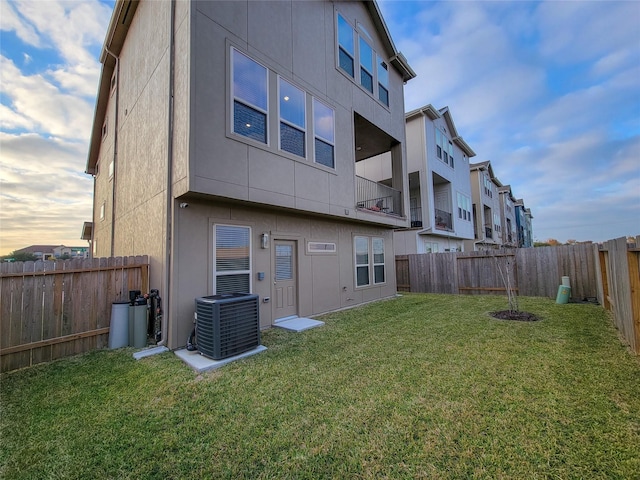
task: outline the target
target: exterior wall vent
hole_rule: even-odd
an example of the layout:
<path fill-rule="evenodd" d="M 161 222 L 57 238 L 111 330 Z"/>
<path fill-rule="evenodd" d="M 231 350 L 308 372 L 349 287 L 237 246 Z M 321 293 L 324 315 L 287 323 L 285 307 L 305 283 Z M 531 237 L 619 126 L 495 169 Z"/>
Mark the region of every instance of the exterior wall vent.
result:
<path fill-rule="evenodd" d="M 260 345 L 259 308 L 259 295 L 237 293 L 233 293 L 196 298 L 196 329 L 197 347 L 200 353 L 215 360 L 219 360 L 243 353 Z"/>
<path fill-rule="evenodd" d="M 309 253 L 336 253 L 336 244 L 328 242 L 307 242 L 307 249 Z"/>

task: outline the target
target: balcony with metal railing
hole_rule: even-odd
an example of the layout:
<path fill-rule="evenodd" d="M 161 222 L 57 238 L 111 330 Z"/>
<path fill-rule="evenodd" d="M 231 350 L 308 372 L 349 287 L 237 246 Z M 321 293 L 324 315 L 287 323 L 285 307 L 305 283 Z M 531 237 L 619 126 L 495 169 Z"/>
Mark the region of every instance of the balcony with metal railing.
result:
<path fill-rule="evenodd" d="M 485 227 L 485 238 L 490 239 L 494 238 L 493 237 L 493 232 L 492 228 L 488 227 Z"/>
<path fill-rule="evenodd" d="M 410 216 L 411 224 L 410 224 L 412 228 L 421 228 L 423 224 L 422 219 L 422 214 L 421 207 L 411 207 L 410 210 Z"/>
<path fill-rule="evenodd" d="M 389 215 L 402 216 L 401 197 L 401 192 L 385 185 L 356 175 L 356 206 L 361 209 L 384 213 Z"/>
<path fill-rule="evenodd" d="M 452 214 L 443 210 L 435 209 L 435 225 L 436 229 L 451 231 L 453 231 L 452 224 Z"/>

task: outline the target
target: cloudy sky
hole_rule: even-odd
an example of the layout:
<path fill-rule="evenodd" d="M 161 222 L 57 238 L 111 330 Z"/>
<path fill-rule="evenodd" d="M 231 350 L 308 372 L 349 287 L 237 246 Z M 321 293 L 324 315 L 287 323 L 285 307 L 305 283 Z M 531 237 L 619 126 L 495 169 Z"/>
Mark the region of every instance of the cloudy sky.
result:
<path fill-rule="evenodd" d="M 428 104 L 449 107 L 458 130 L 477 155 L 472 161 L 491 160 L 496 176 L 532 209 L 534 238 L 541 240 L 550 238 L 600 241 L 640 233 L 640 1 L 469 2 L 381 1 L 380 6 L 396 45 L 419 76 L 406 86 L 406 111 Z M 110 1 L 0 1 L 0 255 L 31 244 L 84 245 L 79 238 L 83 221 L 91 221 L 92 178 L 84 173 L 100 66 L 97 60 L 114 2 Z"/>

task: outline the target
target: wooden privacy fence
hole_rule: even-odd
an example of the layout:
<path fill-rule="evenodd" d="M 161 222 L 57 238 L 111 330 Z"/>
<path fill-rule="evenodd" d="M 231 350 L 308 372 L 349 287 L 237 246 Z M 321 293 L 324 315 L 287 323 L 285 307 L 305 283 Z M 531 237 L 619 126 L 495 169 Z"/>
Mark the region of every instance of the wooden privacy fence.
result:
<path fill-rule="evenodd" d="M 129 290 L 149 291 L 149 262 L 146 256 L 90 259 L 78 259 L 63 261 L 48 261 L 5 263 L 0 264 L 0 371 L 4 372 L 107 346 L 112 303 L 129 300 Z"/>
<path fill-rule="evenodd" d="M 597 244 L 579 244 L 568 246 L 544 247 L 475 252 L 459 252 L 405 255 L 396 257 L 396 267 L 398 290 L 404 291 L 428 293 L 469 294 L 506 294 L 505 280 L 508 273 L 512 289 L 522 296 L 539 296 L 555 298 L 563 276 L 569 276 L 571 285 L 571 294 L 574 299 L 595 298 L 597 294 L 598 271 L 597 266 Z"/>
<path fill-rule="evenodd" d="M 599 287 L 599 295 L 605 308 L 612 312 L 614 322 L 621 335 L 636 355 L 640 354 L 640 248 L 629 248 L 625 237 L 605 242 L 599 252 L 599 267 L 601 279 Z M 636 237 L 636 245 L 640 245 L 640 237 Z"/>

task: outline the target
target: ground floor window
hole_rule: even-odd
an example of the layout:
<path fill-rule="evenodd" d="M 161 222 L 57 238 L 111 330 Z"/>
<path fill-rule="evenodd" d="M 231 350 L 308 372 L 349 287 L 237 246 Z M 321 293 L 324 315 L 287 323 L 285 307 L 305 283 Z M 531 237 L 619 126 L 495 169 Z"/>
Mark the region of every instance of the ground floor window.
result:
<path fill-rule="evenodd" d="M 385 282 L 385 263 L 384 242 L 383 238 L 374 237 L 356 236 L 354 240 L 356 287 L 361 287 L 373 284 L 380 284 Z"/>
<path fill-rule="evenodd" d="M 237 293 L 251 293 L 251 234 L 250 227 L 226 225 L 214 225 L 214 294 Z"/>

